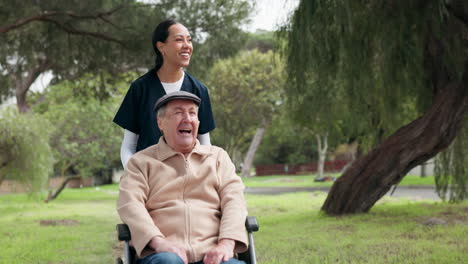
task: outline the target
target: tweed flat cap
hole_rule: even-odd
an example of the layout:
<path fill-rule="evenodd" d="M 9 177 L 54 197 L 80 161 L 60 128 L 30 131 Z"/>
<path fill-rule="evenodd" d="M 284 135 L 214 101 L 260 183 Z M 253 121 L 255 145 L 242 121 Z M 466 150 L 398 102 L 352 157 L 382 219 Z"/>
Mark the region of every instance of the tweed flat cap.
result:
<path fill-rule="evenodd" d="M 161 107 L 169 102 L 173 100 L 180 99 L 184 99 L 193 101 L 197 106 L 199 106 L 201 102 L 200 98 L 194 94 L 184 91 L 177 91 L 165 95 L 159 99 L 157 101 L 154 106 L 153 110 L 156 112 Z"/>

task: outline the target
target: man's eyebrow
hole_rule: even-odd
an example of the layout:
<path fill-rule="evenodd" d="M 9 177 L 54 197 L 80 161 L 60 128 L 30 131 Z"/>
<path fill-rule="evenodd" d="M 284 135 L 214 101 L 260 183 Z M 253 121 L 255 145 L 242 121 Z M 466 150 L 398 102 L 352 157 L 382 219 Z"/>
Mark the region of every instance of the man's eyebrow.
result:
<path fill-rule="evenodd" d="M 188 108 L 187 109 L 183 107 L 177 106 L 176 105 L 173 109 L 173 111 L 181 110 L 183 111 L 187 110 L 188 111 L 196 110 L 200 107 L 196 106 L 191 106 Z"/>

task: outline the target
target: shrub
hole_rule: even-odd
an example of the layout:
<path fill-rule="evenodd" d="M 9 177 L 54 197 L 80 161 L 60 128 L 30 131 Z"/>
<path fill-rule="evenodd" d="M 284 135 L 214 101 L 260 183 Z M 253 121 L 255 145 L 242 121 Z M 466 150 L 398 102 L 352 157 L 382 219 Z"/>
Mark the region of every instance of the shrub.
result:
<path fill-rule="evenodd" d="M 31 113 L 23 114 L 19 114 L 15 108 L 6 108 L 0 112 L 0 184 L 5 179 L 12 179 L 24 184 L 28 191 L 33 192 L 38 191 L 44 187 L 53 168 L 53 158 L 51 149 L 49 145 L 50 125 L 48 121 L 39 115 Z"/>

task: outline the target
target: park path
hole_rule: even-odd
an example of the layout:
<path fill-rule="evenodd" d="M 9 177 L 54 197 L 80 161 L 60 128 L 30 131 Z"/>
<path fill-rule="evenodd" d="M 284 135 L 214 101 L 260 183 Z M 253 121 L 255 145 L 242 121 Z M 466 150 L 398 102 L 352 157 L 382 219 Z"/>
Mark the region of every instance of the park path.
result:
<path fill-rule="evenodd" d="M 398 186 L 394 191 L 390 190 L 386 195 L 390 195 L 397 198 L 407 198 L 415 200 L 441 200 L 437 194 L 435 188 L 431 186 Z M 298 192 L 317 192 L 315 191 L 328 192 L 331 187 L 246 187 L 245 193 L 265 195 L 276 195 L 285 193 Z"/>

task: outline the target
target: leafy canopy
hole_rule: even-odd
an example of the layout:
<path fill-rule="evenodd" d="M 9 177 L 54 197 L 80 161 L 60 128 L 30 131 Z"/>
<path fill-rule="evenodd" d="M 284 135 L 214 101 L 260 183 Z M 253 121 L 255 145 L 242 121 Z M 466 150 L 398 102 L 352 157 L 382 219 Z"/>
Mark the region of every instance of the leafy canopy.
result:
<path fill-rule="evenodd" d="M 225 147 L 232 155 L 235 150 L 242 152 L 245 151 L 256 129 L 262 127 L 266 127 L 276 113 L 281 102 L 281 97 L 284 80 L 284 70 L 278 55 L 270 51 L 266 53 L 261 53 L 257 50 L 245 51 L 232 58 L 221 60 L 216 63 L 210 71 L 209 78 L 207 83 L 210 88 L 210 96 L 212 100 L 213 109 L 217 125 L 217 129 L 213 132 L 214 142 L 219 145 Z"/>
<path fill-rule="evenodd" d="M 308 113 L 317 113 L 325 120 L 333 120 L 339 115 L 352 124 L 352 133 L 359 136 L 371 146 L 404 124 L 418 116 L 431 102 L 432 92 L 424 66 L 424 44 L 429 30 L 433 30 L 436 35 L 444 34 L 442 22 L 447 11 L 442 1 L 373 1 L 312 0 L 301 1 L 289 24 L 283 28 L 282 36 L 287 37 L 288 43 L 283 51 L 287 58 L 289 83 L 286 87 L 291 108 L 297 120 L 305 124 L 309 118 Z M 463 69 L 463 60 L 460 55 L 465 52 L 460 39 L 447 37 L 445 44 L 449 52 L 444 59 L 447 67 Z M 428 27 L 429 23 L 435 27 Z"/>
<path fill-rule="evenodd" d="M 56 173 L 63 176 L 70 175 L 79 175 L 85 177 L 95 176 L 102 177 L 106 180 L 110 177 L 109 172 L 112 168 L 120 168 L 119 151 L 122 134 L 118 126 L 111 122 L 120 101 L 114 97 L 122 98 L 122 92 L 126 90 L 127 83 L 122 81 L 103 87 L 99 76 L 87 76 L 74 81 L 65 81 L 47 88 L 38 100 L 34 110 L 41 113 L 52 124 L 50 145 L 53 151 L 56 162 L 54 166 Z M 112 92 L 117 95 L 104 97 L 100 100 L 94 97 L 99 90 L 101 94 L 107 94 Z"/>
<path fill-rule="evenodd" d="M 187 1 L 183 0 L 151 1 L 86 0 L 21 2 L 10 0 L 3 0 L 0 15 L 0 41 L 4 44 L 0 45 L 0 85 L 0 94 L 4 98 L 12 94 L 14 90 L 33 69 L 37 69 L 41 72 L 51 71 L 56 79 L 55 81 L 75 79 L 86 73 L 98 74 L 102 72 L 109 72 L 114 75 L 131 70 L 143 71 L 153 66 L 154 56 L 151 41 L 152 31 L 158 23 L 167 18 L 175 18 L 186 25 L 194 36 L 195 51 L 191 71 L 197 74 L 206 72 L 214 60 L 235 54 L 242 45 L 245 35 L 239 28 L 247 21 L 252 5 L 249 0 L 203 0 Z M 12 76 L 17 76 L 15 80 Z"/>

